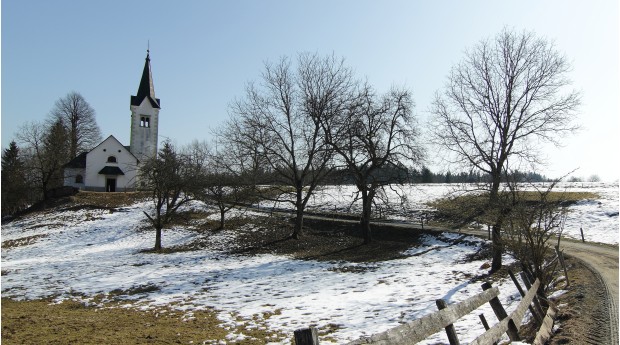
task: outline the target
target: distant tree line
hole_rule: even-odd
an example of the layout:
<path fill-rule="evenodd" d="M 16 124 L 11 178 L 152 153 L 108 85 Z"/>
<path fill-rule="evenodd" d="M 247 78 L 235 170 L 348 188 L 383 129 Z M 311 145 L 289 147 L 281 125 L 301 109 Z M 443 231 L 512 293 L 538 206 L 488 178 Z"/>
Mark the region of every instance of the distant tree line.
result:
<path fill-rule="evenodd" d="M 422 168 L 408 167 L 410 168 L 386 166 L 375 173 L 385 179 L 402 183 L 440 184 L 461 183 L 489 183 L 491 179 L 490 175 L 476 171 L 453 173 L 449 171 L 445 172 L 434 172 L 424 165 Z M 509 173 L 508 176 L 503 176 L 501 181 L 508 182 L 526 182 L 530 183 L 539 182 L 551 182 L 554 180 L 535 172 L 522 172 L 517 170 Z M 345 185 L 354 183 L 353 176 L 345 169 L 335 169 L 325 178 L 325 183 L 335 185 Z"/>

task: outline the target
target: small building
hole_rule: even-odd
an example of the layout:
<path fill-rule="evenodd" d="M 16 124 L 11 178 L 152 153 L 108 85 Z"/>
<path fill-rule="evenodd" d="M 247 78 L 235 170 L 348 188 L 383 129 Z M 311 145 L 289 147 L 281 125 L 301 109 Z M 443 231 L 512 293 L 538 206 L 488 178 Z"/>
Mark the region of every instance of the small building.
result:
<path fill-rule="evenodd" d="M 64 166 L 64 185 L 74 187 L 82 190 L 108 192 L 117 192 L 134 190 L 138 182 L 138 174 L 140 162 L 156 156 L 158 143 L 158 124 L 160 105 L 160 99 L 155 97 L 150 62 L 149 51 L 147 50 L 146 60 L 137 95 L 130 98 L 131 121 L 130 146 L 123 146 L 112 134 L 90 151 L 81 153 Z"/>
<path fill-rule="evenodd" d="M 65 165 L 64 174 L 64 185 L 74 187 L 83 190 L 107 192 L 117 192 L 134 190 L 137 179 L 137 174 L 139 167 L 139 162 L 135 155 L 132 154 L 128 148 L 124 146 L 112 135 L 111 135 L 90 151 L 82 153 Z"/>

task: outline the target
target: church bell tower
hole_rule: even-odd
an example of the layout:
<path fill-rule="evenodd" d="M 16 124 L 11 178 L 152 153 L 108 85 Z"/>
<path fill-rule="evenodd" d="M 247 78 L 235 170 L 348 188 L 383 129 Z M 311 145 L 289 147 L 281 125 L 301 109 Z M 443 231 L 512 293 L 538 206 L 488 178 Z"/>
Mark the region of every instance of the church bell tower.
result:
<path fill-rule="evenodd" d="M 157 153 L 158 139 L 158 120 L 160 108 L 160 99 L 155 97 L 150 61 L 149 50 L 147 50 L 147 55 L 142 75 L 136 97 L 132 95 L 130 100 L 131 120 L 130 143 L 130 152 L 142 162 L 146 159 L 155 157 Z"/>

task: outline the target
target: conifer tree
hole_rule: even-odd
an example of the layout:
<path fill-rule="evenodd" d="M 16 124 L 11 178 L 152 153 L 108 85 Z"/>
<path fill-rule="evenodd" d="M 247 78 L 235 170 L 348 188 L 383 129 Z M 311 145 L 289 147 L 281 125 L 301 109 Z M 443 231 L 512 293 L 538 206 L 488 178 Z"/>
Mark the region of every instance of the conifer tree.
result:
<path fill-rule="evenodd" d="M 22 209 L 27 205 L 28 199 L 28 186 L 26 182 L 26 173 L 24 163 L 20 154 L 20 150 L 15 141 L 12 141 L 7 149 L 4 149 L 1 160 L 1 170 L 2 168 L 1 180 L 2 216 L 14 214 Z"/>

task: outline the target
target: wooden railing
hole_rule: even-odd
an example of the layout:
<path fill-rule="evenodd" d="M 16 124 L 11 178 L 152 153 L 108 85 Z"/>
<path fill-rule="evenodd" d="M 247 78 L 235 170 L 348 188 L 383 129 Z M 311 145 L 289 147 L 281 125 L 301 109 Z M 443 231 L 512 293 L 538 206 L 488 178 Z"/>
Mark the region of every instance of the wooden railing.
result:
<path fill-rule="evenodd" d="M 523 290 L 515 275 L 509 272 L 521 295 L 522 299 L 516 309 L 508 316 L 498 297 L 500 290 L 487 282 L 482 285 L 483 292 L 458 303 L 449 305 L 442 299 L 435 300 L 439 311 L 434 313 L 369 337 L 364 337 L 348 343 L 348 345 L 369 344 L 381 345 L 398 344 L 415 344 L 444 329 L 451 345 L 459 344 L 458 336 L 453 325 L 457 320 L 479 308 L 486 303 L 490 304 L 499 322 L 490 328 L 483 315 L 478 315 L 487 331 L 475 339 L 469 344 L 492 344 L 499 341 L 503 334 L 507 334 L 511 341 L 520 341 L 519 332 L 526 310 L 530 310 L 539 327 L 534 344 L 543 344 L 550 337 L 555 311 L 553 307 L 549 307 L 545 317 L 539 299 L 545 297 L 540 295 L 540 283 L 539 279 L 533 280 L 531 274 L 521 273 L 521 277 L 527 289 Z M 319 345 L 318 331 L 315 327 L 296 330 L 294 336 L 296 345 Z"/>

